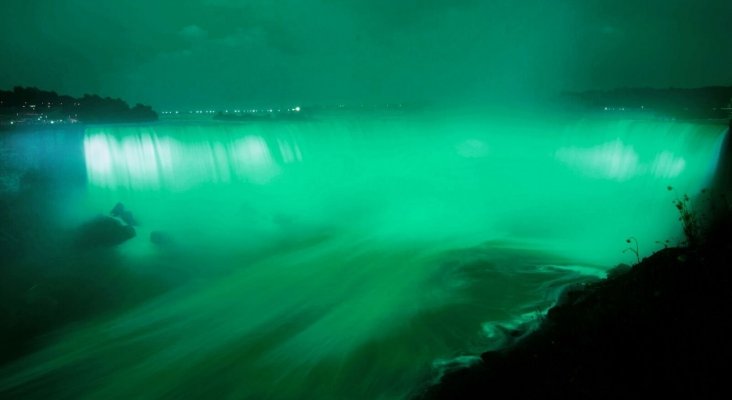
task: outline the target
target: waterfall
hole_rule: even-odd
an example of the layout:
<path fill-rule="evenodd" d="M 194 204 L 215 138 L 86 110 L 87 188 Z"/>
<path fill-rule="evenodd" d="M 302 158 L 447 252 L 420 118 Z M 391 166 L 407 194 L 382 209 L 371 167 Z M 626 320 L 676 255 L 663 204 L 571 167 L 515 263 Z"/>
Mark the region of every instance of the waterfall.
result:
<path fill-rule="evenodd" d="M 428 118 L 324 118 L 320 120 L 258 123 L 168 122 L 146 125 L 88 127 L 82 141 L 87 180 L 84 189 L 60 209 L 73 225 L 122 201 L 140 222 L 138 236 L 114 250 L 126 268 L 152 278 L 176 276 L 171 290 L 136 307 L 69 329 L 33 354 L 1 371 L 0 392 L 25 398 L 208 397 L 263 398 L 402 398 L 435 376 L 448 359 L 464 360 L 488 347 L 497 345 L 504 327 L 515 327 L 552 304 L 557 291 L 567 284 L 598 276 L 619 262 L 633 263 L 635 258 L 624 252 L 627 237 L 637 238 L 642 258 L 682 235 L 672 202 L 677 194 L 693 194 L 711 184 L 725 131 L 717 125 L 670 121 L 459 117 L 443 116 Z M 146 239 L 152 231 L 168 232 L 177 244 L 174 249 L 160 248 Z"/>

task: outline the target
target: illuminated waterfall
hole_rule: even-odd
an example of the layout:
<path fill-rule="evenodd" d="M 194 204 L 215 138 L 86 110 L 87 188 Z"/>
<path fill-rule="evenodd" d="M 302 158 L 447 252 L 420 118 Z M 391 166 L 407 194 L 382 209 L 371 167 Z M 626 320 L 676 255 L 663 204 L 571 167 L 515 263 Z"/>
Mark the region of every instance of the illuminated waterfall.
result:
<path fill-rule="evenodd" d="M 196 396 L 246 398 L 402 398 L 431 378 L 446 359 L 478 352 L 497 340 L 499 324 L 516 324 L 550 305 L 558 288 L 632 259 L 622 252 L 628 235 L 637 238 L 646 256 L 657 241 L 678 238 L 680 230 L 668 185 L 691 195 L 707 185 L 715 167 L 724 128 L 675 122 L 591 120 L 560 121 L 433 118 L 429 120 L 404 118 L 391 120 L 329 119 L 301 123 L 223 124 L 201 123 L 89 128 L 83 141 L 88 182 L 84 198 L 72 204 L 91 216 L 122 200 L 141 222 L 138 236 L 116 250 L 134 271 L 144 261 L 146 275 L 172 267 L 196 277 L 190 284 L 181 276 L 179 288 L 128 312 L 76 329 L 7 372 L 0 380 L 0 392 L 20 393 L 26 398 L 43 398 L 51 381 L 54 396 L 73 398 Z M 170 254 L 149 244 L 145 233 L 153 230 L 169 232 L 181 246 Z"/>
<path fill-rule="evenodd" d="M 166 136 L 158 136 L 153 133 L 143 132 L 138 134 L 119 138 L 103 133 L 91 133 L 84 138 L 84 148 L 89 181 L 91 184 L 112 189 L 121 188 L 140 190 L 169 188 L 183 190 L 202 183 L 211 182 L 227 183 L 234 181 L 249 181 L 257 183 L 265 183 L 279 173 L 267 142 L 260 136 L 250 135 L 227 141 L 184 143 L 172 137 Z M 278 150 L 283 153 L 282 158 L 291 161 L 295 159 L 294 151 L 285 145 L 281 145 Z"/>

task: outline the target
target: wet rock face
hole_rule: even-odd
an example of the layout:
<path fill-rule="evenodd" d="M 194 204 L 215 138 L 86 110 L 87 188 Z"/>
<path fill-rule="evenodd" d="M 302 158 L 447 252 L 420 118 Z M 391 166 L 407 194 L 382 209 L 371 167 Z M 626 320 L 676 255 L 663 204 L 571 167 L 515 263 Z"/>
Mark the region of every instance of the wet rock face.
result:
<path fill-rule="evenodd" d="M 117 219 L 105 216 L 99 216 L 84 224 L 79 227 L 77 232 L 75 241 L 77 246 L 84 248 L 110 247 L 118 245 L 136 236 L 135 229 L 131 226 L 124 224 Z"/>

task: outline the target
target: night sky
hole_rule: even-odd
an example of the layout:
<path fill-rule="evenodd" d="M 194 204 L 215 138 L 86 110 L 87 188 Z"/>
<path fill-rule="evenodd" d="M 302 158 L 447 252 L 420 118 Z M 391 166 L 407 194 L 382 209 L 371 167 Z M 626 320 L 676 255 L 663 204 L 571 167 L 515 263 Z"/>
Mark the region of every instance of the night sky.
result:
<path fill-rule="evenodd" d="M 6 89 L 16 85 L 35 86 L 72 95 L 95 93 L 151 104 L 158 109 L 207 106 L 413 102 L 454 103 L 543 97 L 564 90 L 601 89 L 632 86 L 679 87 L 732 84 L 732 0 L 520 0 L 352 0 L 348 1 L 244 0 L 2 0 L 0 11 L 0 88 Z"/>

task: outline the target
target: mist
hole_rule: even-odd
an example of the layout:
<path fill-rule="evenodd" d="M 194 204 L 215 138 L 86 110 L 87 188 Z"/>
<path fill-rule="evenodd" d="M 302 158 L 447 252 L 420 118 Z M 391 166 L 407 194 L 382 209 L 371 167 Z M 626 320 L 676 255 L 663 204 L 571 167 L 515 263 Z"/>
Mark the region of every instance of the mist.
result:
<path fill-rule="evenodd" d="M 184 109 L 290 105 L 379 104 L 411 102 L 468 106 L 475 103 L 548 102 L 562 91 L 641 86 L 658 87 L 688 87 L 732 83 L 732 53 L 727 51 L 728 21 L 732 6 L 723 0 L 707 1 L 702 5 L 682 0 L 629 3 L 614 1 L 513 2 L 502 0 L 488 2 L 472 1 L 285 1 L 281 2 L 208 0 L 180 2 L 109 1 L 101 5 L 75 0 L 35 2 L 5 1 L 0 22 L 0 51 L 8 55 L 0 81 L 0 88 L 16 85 L 37 86 L 74 95 L 98 93 L 153 105 L 157 109 Z"/>

